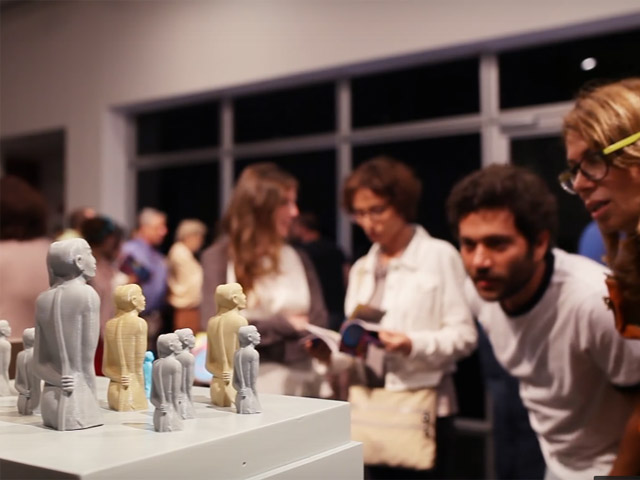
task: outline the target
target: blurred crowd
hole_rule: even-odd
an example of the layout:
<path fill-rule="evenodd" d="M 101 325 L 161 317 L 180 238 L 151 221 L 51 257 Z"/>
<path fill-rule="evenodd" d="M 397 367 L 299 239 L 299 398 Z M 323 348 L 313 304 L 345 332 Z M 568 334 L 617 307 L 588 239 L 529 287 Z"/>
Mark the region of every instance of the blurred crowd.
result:
<path fill-rule="evenodd" d="M 594 219 L 589 235 L 596 234 L 600 247 L 595 259 L 606 261 L 610 269 L 553 247 L 557 220 L 556 201 L 543 180 L 527 170 L 511 166 L 492 166 L 461 179 L 452 192 L 445 208 L 460 249 L 434 236 L 416 222 L 422 185 L 413 171 L 399 160 L 381 156 L 358 165 L 342 185 L 343 208 L 372 243 L 370 251 L 353 264 L 334 242 L 323 236 L 316 215 L 298 210 L 298 180 L 274 163 L 254 163 L 242 170 L 215 238 L 204 250 L 208 229 L 200 219 L 180 218 L 171 247 L 166 255 L 159 250 L 168 233 L 166 213 L 151 207 L 143 207 L 131 232 L 91 207 L 71 211 L 66 227 L 55 239 L 84 237 L 97 260 L 97 273 L 90 282 L 101 297 L 101 338 L 106 321 L 114 316 L 113 293 L 118 285 L 137 283 L 147 300 L 142 316 L 147 322 L 151 347 L 160 334 L 184 328 L 203 333 L 216 311 L 214 292 L 219 284 L 238 282 L 244 289 L 248 303 L 241 314 L 261 332 L 259 392 L 350 400 L 354 384 L 387 391 L 392 399 L 401 392 L 435 391 L 435 435 L 437 447 L 432 467 L 378 461 L 371 451 L 366 478 L 450 478 L 457 458 L 454 420 L 459 408 L 453 377 L 457 362 L 479 347 L 487 386 L 493 398 L 497 477 L 502 478 L 584 478 L 600 474 L 640 474 L 640 303 L 640 78 L 584 90 L 564 122 L 568 169 L 558 178 L 566 192 L 578 195 Z M 33 326 L 35 298 L 50 285 L 45 261 L 51 240 L 46 233 L 47 207 L 41 195 L 20 178 L 5 176 L 0 181 L 0 317 L 12 322 L 11 342 L 18 345 L 24 329 Z M 369 345 L 364 360 L 310 341 L 315 327 L 338 331 L 347 317 L 364 307 L 381 313 L 376 345 Z M 100 373 L 100 349 L 95 358 Z"/>

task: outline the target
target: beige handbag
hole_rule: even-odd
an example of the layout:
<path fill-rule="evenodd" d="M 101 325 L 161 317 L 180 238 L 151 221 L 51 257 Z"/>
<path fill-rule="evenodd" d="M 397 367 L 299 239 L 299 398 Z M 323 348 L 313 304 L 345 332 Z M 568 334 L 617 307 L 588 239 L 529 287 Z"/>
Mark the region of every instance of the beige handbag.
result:
<path fill-rule="evenodd" d="M 349 387 L 349 401 L 351 405 L 351 419 L 352 439 L 363 443 L 364 463 L 370 465 L 383 465 L 421 470 L 434 468 L 436 448 L 435 437 L 436 403 L 437 395 L 435 389 L 425 389 L 398 392 L 385 390 L 384 388 L 370 388 L 358 385 Z"/>

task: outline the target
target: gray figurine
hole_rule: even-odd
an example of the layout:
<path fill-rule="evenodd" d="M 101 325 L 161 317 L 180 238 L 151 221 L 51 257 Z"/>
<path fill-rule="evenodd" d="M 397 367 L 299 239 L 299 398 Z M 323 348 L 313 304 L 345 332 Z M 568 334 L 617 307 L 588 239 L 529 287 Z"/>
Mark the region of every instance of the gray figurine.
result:
<path fill-rule="evenodd" d="M 240 327 L 238 331 L 238 338 L 240 346 L 239 350 L 235 352 L 234 361 L 233 386 L 237 390 L 236 399 L 236 409 L 238 414 L 248 414 L 261 413 L 261 407 L 255 386 L 258 377 L 259 365 L 259 354 L 255 348 L 260 342 L 260 334 L 254 325 Z"/>
<path fill-rule="evenodd" d="M 11 358 L 11 344 L 9 340 L 11 333 L 11 328 L 7 320 L 0 320 L 0 396 L 12 396 L 16 394 L 16 392 L 11 386 L 9 380 L 9 369 Z"/>
<path fill-rule="evenodd" d="M 19 413 L 23 415 L 30 415 L 39 407 L 41 392 L 41 381 L 35 374 L 33 370 L 33 349 L 35 337 L 35 328 L 28 328 L 23 331 L 23 340 L 24 350 L 18 353 L 16 361 L 16 370 L 15 387 L 19 394 L 17 405 Z"/>
<path fill-rule="evenodd" d="M 96 261 L 87 242 L 83 239 L 75 238 L 52 243 L 47 258 L 51 288 L 39 295 L 36 304 L 36 323 L 33 365 L 35 374 L 45 382 L 41 399 L 41 412 L 44 425 L 59 430 L 75 430 L 101 425 L 101 414 L 96 394 L 96 381 L 94 360 L 99 334 L 99 312 L 100 300 L 95 290 L 87 284 L 87 278 L 95 276 Z"/>
<path fill-rule="evenodd" d="M 192 390 L 195 373 L 194 369 L 195 359 L 191 351 L 195 345 L 195 336 L 190 328 L 175 330 L 175 332 L 182 344 L 182 351 L 176 355 L 177 360 L 182 364 L 182 378 L 181 391 L 182 399 L 180 405 L 180 414 L 183 419 L 191 419 L 195 418 L 195 411 L 192 398 Z"/>
<path fill-rule="evenodd" d="M 182 382 L 182 366 L 175 356 L 182 351 L 182 344 L 175 333 L 159 335 L 157 342 L 158 359 L 153 363 L 152 377 L 151 402 L 156 408 L 154 412 L 153 421 L 155 431 L 160 432 L 177 431 L 183 429 L 183 421 L 180 415 L 181 408 L 180 404 L 182 397 L 180 393 Z"/>

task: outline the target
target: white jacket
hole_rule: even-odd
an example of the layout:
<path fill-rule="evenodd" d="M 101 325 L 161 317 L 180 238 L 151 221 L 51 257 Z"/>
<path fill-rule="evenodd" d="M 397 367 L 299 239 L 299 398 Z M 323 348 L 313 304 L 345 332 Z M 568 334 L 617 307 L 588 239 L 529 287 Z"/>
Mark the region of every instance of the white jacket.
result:
<path fill-rule="evenodd" d="M 389 262 L 381 309 L 386 312 L 380 323 L 385 329 L 398 331 L 407 334 L 412 342 L 412 351 L 408 358 L 398 354 L 388 355 L 385 388 L 396 391 L 437 386 L 445 373 L 454 372 L 456 361 L 467 355 L 475 348 L 477 340 L 477 330 L 466 302 L 463 290 L 465 274 L 459 254 L 448 242 L 431 237 L 422 226 L 416 225 L 413 238 L 401 256 L 393 259 Z M 380 247 L 375 243 L 368 253 L 357 261 L 351 269 L 345 303 L 345 312 L 348 317 L 358 304 L 366 304 L 371 298 L 374 288 L 374 272 Z"/>

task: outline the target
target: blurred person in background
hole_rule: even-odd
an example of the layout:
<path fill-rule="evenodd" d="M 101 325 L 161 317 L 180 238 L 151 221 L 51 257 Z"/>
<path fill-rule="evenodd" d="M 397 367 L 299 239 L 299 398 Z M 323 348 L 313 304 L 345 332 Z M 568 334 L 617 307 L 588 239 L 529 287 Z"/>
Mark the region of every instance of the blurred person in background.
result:
<path fill-rule="evenodd" d="M 324 298 L 329 314 L 329 328 L 338 331 L 344 319 L 344 306 L 345 290 L 350 266 L 343 251 L 332 241 L 322 236 L 316 215 L 309 212 L 304 212 L 294 219 L 291 227 L 290 236 L 293 243 L 299 246 L 305 251 L 312 261 L 321 283 Z"/>
<path fill-rule="evenodd" d="M 202 247 L 208 228 L 200 221 L 196 219 L 185 219 L 180 222 L 176 231 L 175 242 L 169 251 L 167 258 L 169 271 L 168 278 L 168 302 L 174 308 L 173 323 L 173 330 L 189 328 L 194 332 L 200 331 L 200 306 L 202 295 L 203 274 L 201 265 L 195 255 Z"/>
<path fill-rule="evenodd" d="M 560 176 L 561 185 L 570 193 L 578 194 L 602 233 L 606 249 L 606 259 L 614 275 L 606 281 L 610 291 L 610 304 L 615 314 L 616 327 L 623 336 L 629 338 L 628 342 L 640 343 L 640 76 L 592 88 L 585 88 L 578 96 L 574 106 L 564 120 L 564 135 L 569 169 Z M 635 390 L 635 409 L 627 425 L 611 475 L 640 475 L 640 394 Z M 640 371 L 640 363 L 630 366 Z"/>
<path fill-rule="evenodd" d="M 76 209 L 75 209 L 69 213 L 66 219 L 67 227 L 64 231 L 57 236 L 55 240 L 58 241 L 73 238 L 78 238 L 82 237 L 81 228 L 82 223 L 86 220 L 96 217 L 97 213 L 92 207 L 81 207 Z"/>
<path fill-rule="evenodd" d="M 141 210 L 137 219 L 137 227 L 132 238 L 122 245 L 121 254 L 120 270 L 129 276 L 129 283 L 135 283 L 141 286 L 146 302 L 146 309 L 140 314 L 148 323 L 149 347 L 153 350 L 156 344 L 156 339 L 159 334 L 171 330 L 171 320 L 168 316 L 166 309 L 166 301 L 168 270 L 165 257 L 158 249 L 162 243 L 167 233 L 166 214 L 154 208 L 146 207 Z"/>
<path fill-rule="evenodd" d="M 103 338 L 105 325 L 108 320 L 114 317 L 116 312 L 113 295 L 116 287 L 127 283 L 129 277 L 117 268 L 117 259 L 119 258 L 123 235 L 122 229 L 109 218 L 105 216 L 99 215 L 93 218 L 87 219 L 80 225 L 80 234 L 89 244 L 96 259 L 96 275 L 87 282 L 96 290 L 100 299 L 100 335 L 95 358 L 96 373 L 102 373 L 103 345 Z"/>
<path fill-rule="evenodd" d="M 286 241 L 293 220 L 298 214 L 297 199 L 298 181 L 273 163 L 256 163 L 244 169 L 235 187 L 230 203 L 223 220 L 223 236 L 203 252 L 202 261 L 204 276 L 201 315 L 201 330 L 205 330 L 210 317 L 215 316 L 214 291 L 219 284 L 239 282 L 247 296 L 247 308 L 241 314 L 260 331 L 262 341 L 257 348 L 261 356 L 258 388 L 259 392 L 307 396 L 318 396 L 321 378 L 313 366 L 312 359 L 300 341 L 305 335 L 305 326 L 310 323 L 326 328 L 328 319 L 319 281 L 309 258 L 301 251 L 290 246 Z"/>
<path fill-rule="evenodd" d="M 437 392 L 436 450 L 435 467 L 427 471 L 385 466 L 367 466 L 367 478 L 444 478 L 451 474 L 455 431 L 453 420 L 458 410 L 453 374 L 458 360 L 470 354 L 476 346 L 477 330 L 463 296 L 464 271 L 460 257 L 453 246 L 445 241 L 431 237 L 423 227 L 415 223 L 422 184 L 408 166 L 392 158 L 378 157 L 359 165 L 347 179 L 343 188 L 343 205 L 373 243 L 368 253 L 354 263 L 350 271 L 345 303 L 345 313 L 350 316 L 358 305 L 366 305 L 384 312 L 380 322 L 379 338 L 382 342 L 383 370 L 382 379 L 370 373 L 374 369 L 369 363 L 372 351 L 368 352 L 364 377 L 357 379 L 370 387 L 381 387 L 390 392 L 400 392 L 433 389 Z M 340 359 L 334 354 L 331 359 L 337 364 Z"/>
<path fill-rule="evenodd" d="M 38 295 L 49 288 L 49 279 L 46 261 L 50 240 L 45 237 L 48 211 L 44 197 L 36 190 L 23 180 L 14 176 L 5 176 L 0 181 L 0 318 L 8 319 L 12 328 L 12 333 L 9 339 L 12 345 L 12 371 L 18 351 L 22 349 L 22 334 L 25 328 L 35 327 L 35 302 Z"/>

